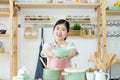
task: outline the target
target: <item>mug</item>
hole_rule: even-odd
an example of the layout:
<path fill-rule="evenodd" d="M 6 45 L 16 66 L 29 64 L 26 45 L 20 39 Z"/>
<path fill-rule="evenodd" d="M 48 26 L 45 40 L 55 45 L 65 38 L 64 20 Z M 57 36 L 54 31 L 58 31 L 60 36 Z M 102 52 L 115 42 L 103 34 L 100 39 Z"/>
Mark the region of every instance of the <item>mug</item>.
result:
<path fill-rule="evenodd" d="M 86 74 L 87 80 L 95 80 L 95 76 L 94 72 L 86 72 Z"/>

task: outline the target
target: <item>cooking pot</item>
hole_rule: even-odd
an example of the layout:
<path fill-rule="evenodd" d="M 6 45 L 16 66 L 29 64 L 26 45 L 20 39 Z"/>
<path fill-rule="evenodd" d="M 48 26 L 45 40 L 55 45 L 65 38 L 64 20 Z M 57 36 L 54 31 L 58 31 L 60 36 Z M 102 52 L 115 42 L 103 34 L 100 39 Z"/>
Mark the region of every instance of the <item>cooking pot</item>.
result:
<path fill-rule="evenodd" d="M 79 70 L 81 69 L 75 68 L 65 68 L 63 73 L 62 73 L 64 76 L 64 80 L 86 80 L 86 72 L 84 71 Z"/>
<path fill-rule="evenodd" d="M 44 69 L 43 72 L 43 80 L 59 80 L 59 70 L 57 69 Z"/>

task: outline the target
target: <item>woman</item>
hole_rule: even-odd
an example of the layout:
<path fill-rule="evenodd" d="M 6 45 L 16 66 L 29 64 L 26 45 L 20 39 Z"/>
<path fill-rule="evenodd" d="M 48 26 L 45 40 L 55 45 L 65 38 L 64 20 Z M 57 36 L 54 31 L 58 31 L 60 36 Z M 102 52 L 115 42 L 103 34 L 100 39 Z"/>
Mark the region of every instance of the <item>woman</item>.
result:
<path fill-rule="evenodd" d="M 70 60 L 76 53 L 75 47 L 73 43 L 71 42 L 66 41 L 69 30 L 70 27 L 69 22 L 65 21 L 67 20 L 61 19 L 59 20 L 58 20 L 54 26 L 53 30 L 54 36 L 55 41 L 49 43 L 45 43 L 43 46 L 42 55 L 46 56 L 48 61 L 47 62 L 47 67 L 50 68 L 57 68 L 61 70 L 62 70 L 67 67 L 68 67 L 72 66 L 70 64 Z M 59 58 L 61 57 L 55 57 L 57 56 L 53 55 L 52 50 L 53 48 L 57 48 L 55 47 L 66 48 L 70 49 L 70 53 L 65 57 Z M 62 77 L 61 75 L 60 80 L 63 80 L 63 76 Z"/>

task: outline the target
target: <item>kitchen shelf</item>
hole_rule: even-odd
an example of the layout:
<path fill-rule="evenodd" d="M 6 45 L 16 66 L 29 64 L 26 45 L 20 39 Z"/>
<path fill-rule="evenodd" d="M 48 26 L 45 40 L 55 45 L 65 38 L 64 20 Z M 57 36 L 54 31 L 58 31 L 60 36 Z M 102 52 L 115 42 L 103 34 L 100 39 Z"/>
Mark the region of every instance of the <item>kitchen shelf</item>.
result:
<path fill-rule="evenodd" d="M 88 23 L 92 21 L 90 20 L 66 20 L 69 22 L 79 22 Z"/>
<path fill-rule="evenodd" d="M 81 35 L 82 38 L 96 38 L 96 36 L 94 35 L 87 35 L 83 36 Z"/>
<path fill-rule="evenodd" d="M 73 3 L 35 3 L 31 2 L 27 3 L 23 2 L 15 2 L 15 5 L 22 8 L 34 8 L 38 7 L 43 8 L 96 8 L 100 6 L 100 3 L 77 3 L 79 4 Z"/>
<path fill-rule="evenodd" d="M 110 10 L 106 10 L 106 14 L 109 15 L 120 15 L 120 11 L 116 11 Z"/>
<path fill-rule="evenodd" d="M 31 35 L 24 35 L 24 39 L 38 39 L 38 35 L 33 36 Z"/>
<path fill-rule="evenodd" d="M 46 22 L 50 22 L 50 20 L 25 20 L 26 23 L 30 23 L 39 22 L 43 23 Z"/>
<path fill-rule="evenodd" d="M 0 34 L 0 37 L 8 37 L 10 35 L 6 34 Z"/>
<path fill-rule="evenodd" d="M 1 56 L 7 56 L 11 55 L 7 52 L 3 53 L 0 53 Z"/>
<path fill-rule="evenodd" d="M 5 17 L 5 16 L 9 16 L 9 12 L 0 12 L 0 16 Z"/>
<path fill-rule="evenodd" d="M 80 36 L 80 30 L 70 30 L 68 36 Z"/>
<path fill-rule="evenodd" d="M 120 63 L 120 59 L 116 59 L 118 60 L 114 63 L 117 63 L 115 64 Z"/>
<path fill-rule="evenodd" d="M 86 23 L 91 22 L 91 17 L 87 16 L 67 16 L 66 19 L 67 21 L 72 22 L 88 22 Z"/>
<path fill-rule="evenodd" d="M 9 2 L 9 0 L 0 0 L 0 4 L 8 4 Z"/>
<path fill-rule="evenodd" d="M 3 16 L 1 17 L 5 16 L 9 16 L 9 9 L 7 8 L 0 8 L 0 16 Z"/>

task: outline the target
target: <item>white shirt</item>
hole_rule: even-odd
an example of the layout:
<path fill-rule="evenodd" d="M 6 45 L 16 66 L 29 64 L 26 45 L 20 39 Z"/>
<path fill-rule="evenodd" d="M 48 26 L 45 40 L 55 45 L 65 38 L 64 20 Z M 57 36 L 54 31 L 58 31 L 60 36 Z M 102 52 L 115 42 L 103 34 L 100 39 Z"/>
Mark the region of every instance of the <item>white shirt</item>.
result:
<path fill-rule="evenodd" d="M 54 48 L 58 47 L 58 46 L 55 41 L 53 42 L 45 42 L 43 46 L 43 49 L 41 53 L 41 56 L 46 57 L 43 53 L 43 50 L 47 48 L 53 49 Z M 72 42 L 64 41 L 60 46 L 61 48 L 74 49 L 75 49 L 75 44 Z"/>

